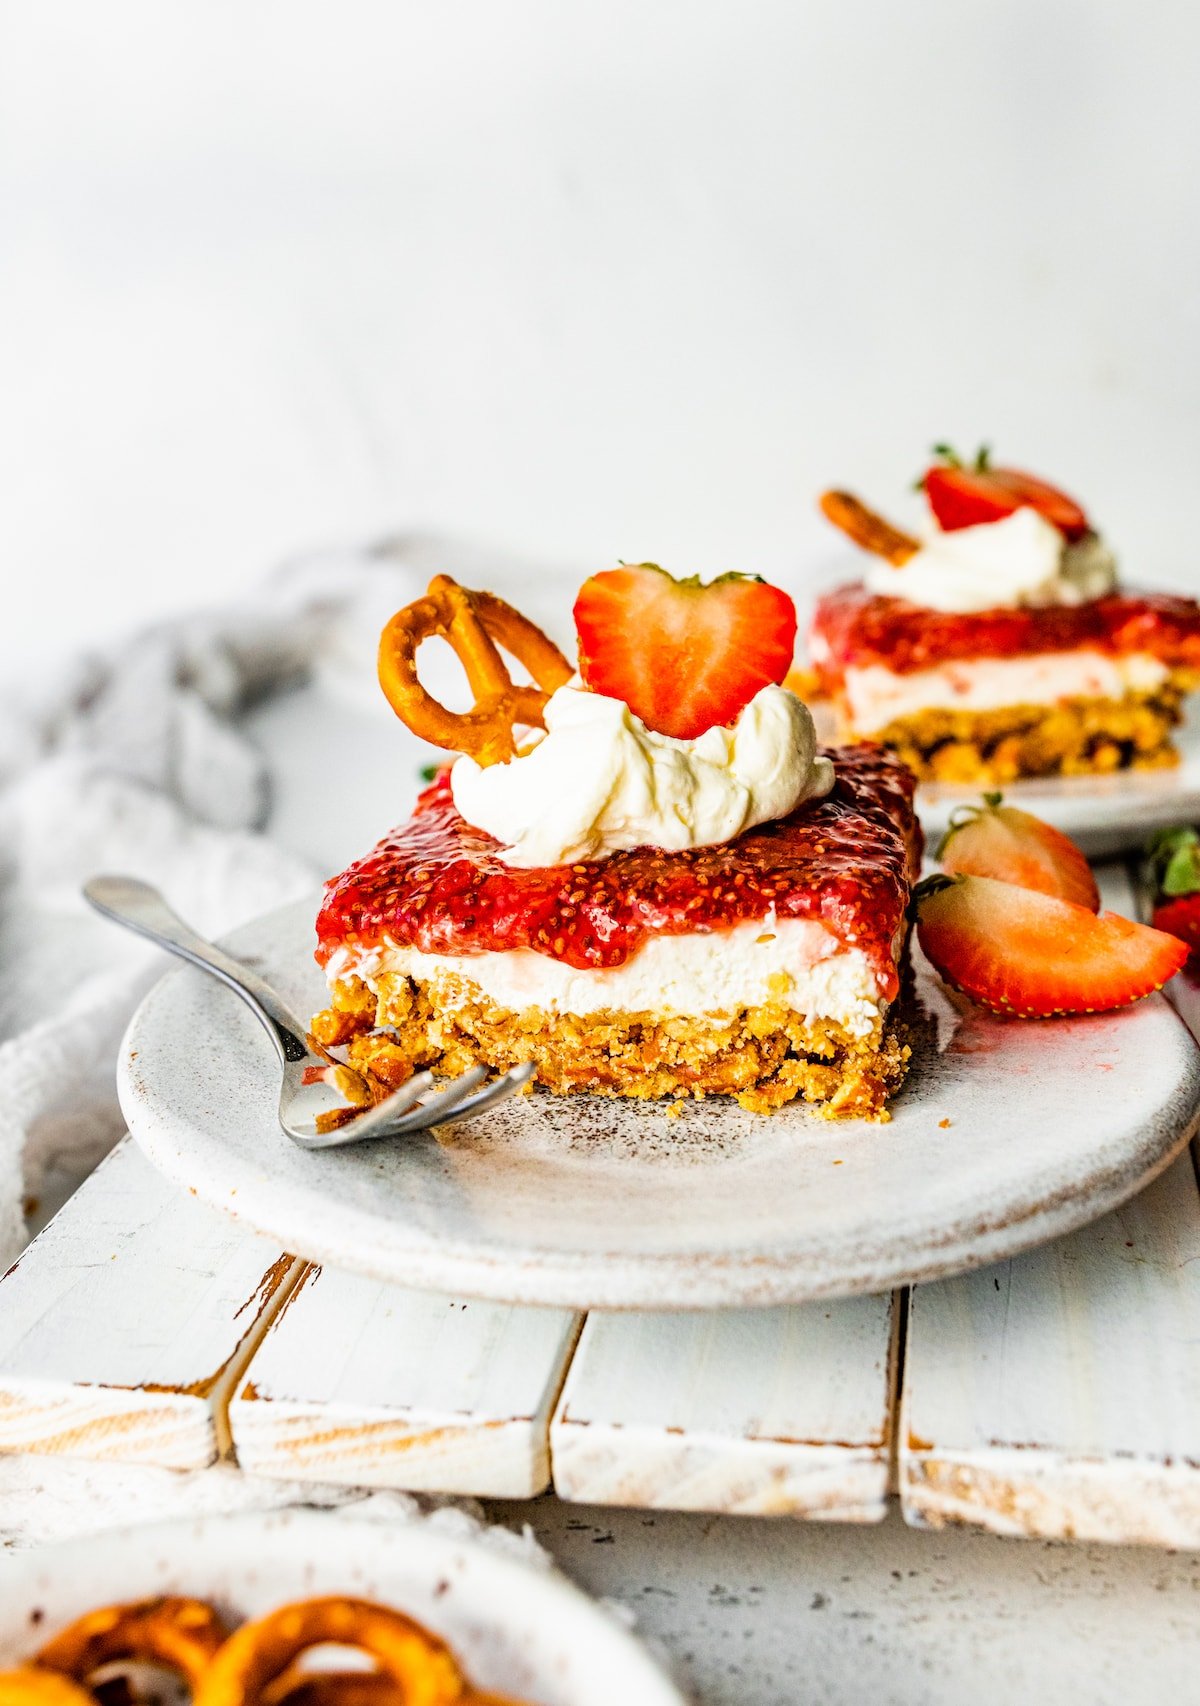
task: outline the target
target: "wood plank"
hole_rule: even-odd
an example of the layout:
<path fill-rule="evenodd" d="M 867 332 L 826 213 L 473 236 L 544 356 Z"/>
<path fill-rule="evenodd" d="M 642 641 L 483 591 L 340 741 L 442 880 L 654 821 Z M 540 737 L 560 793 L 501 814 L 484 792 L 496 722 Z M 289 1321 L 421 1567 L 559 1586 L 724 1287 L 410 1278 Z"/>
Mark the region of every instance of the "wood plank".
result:
<path fill-rule="evenodd" d="M 533 1496 L 549 1485 L 548 1422 L 580 1324 L 571 1311 L 514 1307 L 421 1293 L 314 1265 L 278 1316 L 230 1407 L 230 1425 L 240 1465 L 255 1474 L 357 1486 L 509 1497 Z"/>
<path fill-rule="evenodd" d="M 207 1515 L 276 1509 L 299 1503 L 337 1506 L 360 1501 L 368 1495 L 345 1489 L 264 1480 L 245 1474 L 226 1459 L 191 1470 L 168 1469 L 144 1462 L 94 1461 L 57 1455 L 17 1453 L 0 1456 L 0 1600 L 3 1604 L 3 1562 L 8 1551 L 87 1537 L 115 1527 L 184 1520 Z"/>
<path fill-rule="evenodd" d="M 793 1307 L 688 1314 L 591 1314 L 587 1319 L 550 1432 L 554 1488 L 563 1499 L 588 1503 L 869 1522 L 883 1517 L 889 1478 L 894 1308 L 891 1296 Z"/>
<path fill-rule="evenodd" d="M 1185 1154 L 1141 1195 L 1107 1218 L 1053 1245 L 974 1275 L 915 1290 L 911 1298 L 899 1435 L 898 1476 L 904 1515 L 919 1526 L 970 1523 L 998 1533 L 1200 1546 L 1200 1198 L 1191 1159 Z M 1129 864 L 1115 862 L 1096 869 L 1103 906 L 1130 916 L 1144 915 L 1145 897 Z"/>
<path fill-rule="evenodd" d="M 0 1453 L 46 1453 L 190 1469 L 212 1464 L 221 1452 L 227 1392 L 298 1269 L 272 1242 L 246 1232 L 162 1179 L 127 1138 L 93 1174 L 0 1281 Z"/>
<path fill-rule="evenodd" d="M 971 1523 L 998 1533 L 1200 1547 L 1200 1197 L 1190 1156 L 1186 1153 L 1142 1194 L 1092 1227 L 994 1268 L 914 1290 L 910 1303 L 899 1443 L 899 1484 L 905 1516 L 917 1524 Z"/>

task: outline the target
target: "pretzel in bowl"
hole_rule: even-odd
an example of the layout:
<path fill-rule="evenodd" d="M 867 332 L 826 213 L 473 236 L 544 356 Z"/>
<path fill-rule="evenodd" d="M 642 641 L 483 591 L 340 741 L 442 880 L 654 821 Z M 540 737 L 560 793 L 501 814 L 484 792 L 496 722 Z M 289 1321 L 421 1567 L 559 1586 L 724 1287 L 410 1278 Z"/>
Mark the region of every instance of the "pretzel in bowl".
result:
<path fill-rule="evenodd" d="M 404 1706 L 405 1696 L 392 1678 L 380 1671 L 312 1671 L 296 1667 L 285 1673 L 262 1694 L 263 1706 Z"/>
<path fill-rule="evenodd" d="M 380 683 L 391 706 L 408 728 L 434 745 L 471 755 L 482 765 L 505 762 L 515 756 L 514 726 L 544 727 L 543 712 L 548 697 L 571 678 L 572 668 L 567 659 L 543 631 L 493 593 L 464 589 L 448 576 L 438 575 L 431 582 L 425 595 L 398 611 L 385 626 L 380 643 L 378 665 Z M 419 680 L 415 656 L 422 641 L 435 636 L 446 639 L 462 663 L 475 701 L 470 711 L 454 712 L 432 697 Z M 529 671 L 534 685 L 514 685 L 501 653 L 501 647 Z"/>
<path fill-rule="evenodd" d="M 124 1662 L 149 1664 L 175 1673 L 194 1691 L 227 1637 L 228 1629 L 211 1605 L 196 1599 L 165 1596 L 99 1608 L 80 1617 L 43 1646 L 32 1663 L 41 1670 L 58 1674 L 83 1688 L 102 1667 Z"/>
<path fill-rule="evenodd" d="M 90 1692 L 61 1674 L 52 1671 L 27 1667 L 12 1671 L 0 1673 L 0 1706 L 95 1706 L 95 1701 Z"/>
<path fill-rule="evenodd" d="M 362 1650 L 375 1661 L 378 1673 L 391 1680 L 403 1706 L 466 1706 L 473 1694 L 446 1644 L 405 1615 L 364 1600 L 333 1595 L 294 1603 L 245 1625 L 230 1637 L 207 1669 L 194 1693 L 194 1706 L 268 1706 L 278 1680 L 293 1672 L 300 1656 L 310 1648 L 330 1644 Z"/>

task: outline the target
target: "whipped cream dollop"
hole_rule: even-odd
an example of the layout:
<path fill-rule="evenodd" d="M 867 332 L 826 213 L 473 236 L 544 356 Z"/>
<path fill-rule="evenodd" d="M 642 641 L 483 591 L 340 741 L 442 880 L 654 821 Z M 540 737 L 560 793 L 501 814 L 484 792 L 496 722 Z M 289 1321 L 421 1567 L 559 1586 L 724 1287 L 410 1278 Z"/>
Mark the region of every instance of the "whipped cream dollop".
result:
<path fill-rule="evenodd" d="M 923 538 L 920 550 L 900 567 L 877 561 L 866 572 L 866 586 L 875 595 L 901 598 L 932 610 L 964 614 L 1005 607 L 1078 606 L 1111 592 L 1116 586 L 1116 563 L 1111 551 L 1094 533 L 1069 544 L 1057 528 L 1032 507 L 1023 506 L 1001 520 L 946 532 L 931 529 Z"/>
<path fill-rule="evenodd" d="M 512 761 L 481 768 L 470 756 L 459 757 L 451 772 L 451 792 L 463 818 L 502 842 L 501 859 L 520 867 L 552 866 L 602 858 L 618 850 L 649 846 L 675 851 L 728 841 L 754 825 L 786 815 L 806 800 L 824 796 L 833 785 L 833 764 L 816 753 L 816 735 L 808 707 L 790 691 L 772 684 L 760 690 L 730 727 L 713 727 L 691 741 L 653 732 L 622 701 L 569 684 L 554 692 L 545 706 L 546 733 Z"/>

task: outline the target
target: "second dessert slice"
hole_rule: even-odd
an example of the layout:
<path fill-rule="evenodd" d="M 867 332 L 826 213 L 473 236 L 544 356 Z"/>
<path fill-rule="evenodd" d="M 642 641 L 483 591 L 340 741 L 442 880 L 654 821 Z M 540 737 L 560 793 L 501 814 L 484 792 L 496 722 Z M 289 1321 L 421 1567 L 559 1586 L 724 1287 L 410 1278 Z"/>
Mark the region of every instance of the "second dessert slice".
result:
<path fill-rule="evenodd" d="M 1185 695 L 1200 685 L 1200 605 L 1188 598 L 1119 590 L 1113 556 L 1074 500 L 1037 478 L 991 465 L 984 451 L 969 469 L 945 452 L 921 479 L 931 516 L 920 538 L 898 530 L 845 493 L 827 492 L 821 503 L 828 517 L 876 559 L 862 582 L 842 587 L 819 600 L 810 632 L 810 653 L 824 693 L 833 701 L 846 737 L 874 739 L 897 751 L 920 778 L 956 783 L 1005 782 L 1028 776 L 1087 774 L 1174 764 L 1178 760 L 1171 738 Z"/>

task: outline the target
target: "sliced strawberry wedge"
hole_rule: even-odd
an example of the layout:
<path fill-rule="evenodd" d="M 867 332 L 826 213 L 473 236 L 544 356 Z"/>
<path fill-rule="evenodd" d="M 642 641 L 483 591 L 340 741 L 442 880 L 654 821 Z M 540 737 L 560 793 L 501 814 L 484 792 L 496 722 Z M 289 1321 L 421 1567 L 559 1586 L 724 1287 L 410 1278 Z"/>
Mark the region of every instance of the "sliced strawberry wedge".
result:
<path fill-rule="evenodd" d="M 622 700 L 654 731 L 679 738 L 694 738 L 710 727 L 730 724 L 763 686 L 782 683 L 792 664 L 797 623 L 794 603 L 784 591 L 754 578 L 730 573 L 705 586 L 697 577 L 679 581 L 655 565 L 641 564 L 598 573 L 583 584 L 574 606 L 582 680 L 594 691 Z"/>
<path fill-rule="evenodd" d="M 1003 803 L 1000 793 L 984 794 L 982 805 L 956 812 L 937 855 L 946 874 L 985 877 L 1044 893 L 1098 913 L 1100 897 L 1092 871 L 1083 853 L 1065 834 L 1031 814 Z"/>
<path fill-rule="evenodd" d="M 982 1006 L 1008 1017 L 1039 1018 L 1104 1011 L 1123 1007 L 1161 987 L 1188 960 L 1188 947 L 1174 937 L 1111 913 L 1098 916 L 1083 907 L 988 877 L 933 878 L 916 891 L 918 934 L 922 950 L 943 977 Z"/>
<path fill-rule="evenodd" d="M 941 529 L 947 532 L 1000 520 L 1022 507 L 1033 507 L 1062 532 L 1068 541 L 1080 538 L 1091 529 L 1088 518 L 1082 507 L 1064 492 L 1037 477 L 1016 469 L 992 466 L 986 446 L 980 450 L 973 465 L 966 467 L 948 446 L 936 446 L 936 452 L 944 459 L 927 470 L 920 482 Z"/>

